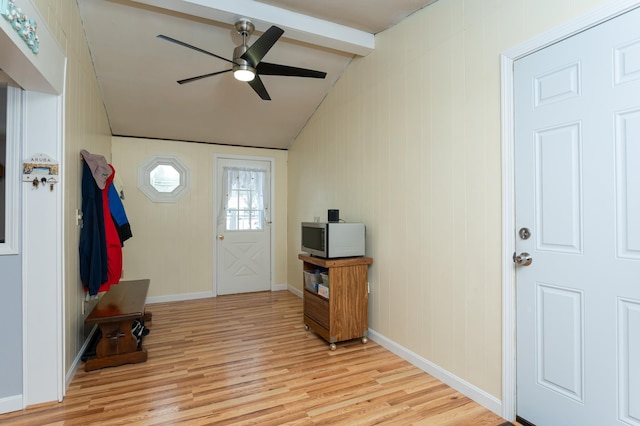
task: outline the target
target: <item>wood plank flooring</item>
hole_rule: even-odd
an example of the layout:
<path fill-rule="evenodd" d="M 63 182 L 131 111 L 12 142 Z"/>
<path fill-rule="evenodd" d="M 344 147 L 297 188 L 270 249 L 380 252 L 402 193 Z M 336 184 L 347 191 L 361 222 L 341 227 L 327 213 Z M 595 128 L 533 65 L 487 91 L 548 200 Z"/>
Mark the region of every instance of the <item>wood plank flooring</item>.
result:
<path fill-rule="evenodd" d="M 303 328 L 301 299 L 285 291 L 223 296 L 215 298 L 147 305 L 153 316 L 150 335 L 143 340 L 149 354 L 147 363 L 108 368 L 87 373 L 81 370 L 74 377 L 63 402 L 31 407 L 24 411 L 0 415 L 1 425 L 253 425 L 495 425 L 503 425 L 504 420 L 373 342 L 363 344 L 358 340 L 338 344 L 336 352 L 329 351 L 326 342 Z"/>

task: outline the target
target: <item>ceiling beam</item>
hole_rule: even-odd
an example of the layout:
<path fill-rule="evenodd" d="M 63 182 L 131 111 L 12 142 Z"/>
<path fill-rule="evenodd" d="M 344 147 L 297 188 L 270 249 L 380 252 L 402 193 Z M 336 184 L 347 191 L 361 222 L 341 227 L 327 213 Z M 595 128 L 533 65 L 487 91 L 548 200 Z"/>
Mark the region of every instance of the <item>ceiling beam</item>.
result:
<path fill-rule="evenodd" d="M 264 32 L 272 25 L 276 25 L 284 30 L 287 38 L 355 55 L 365 56 L 373 51 L 375 46 L 375 38 L 373 34 L 342 25 L 312 17 L 252 0 L 218 0 L 214 2 L 207 0 L 132 0 L 139 3 L 200 17 L 232 25 L 240 18 L 248 18 L 254 25 L 257 31 Z"/>

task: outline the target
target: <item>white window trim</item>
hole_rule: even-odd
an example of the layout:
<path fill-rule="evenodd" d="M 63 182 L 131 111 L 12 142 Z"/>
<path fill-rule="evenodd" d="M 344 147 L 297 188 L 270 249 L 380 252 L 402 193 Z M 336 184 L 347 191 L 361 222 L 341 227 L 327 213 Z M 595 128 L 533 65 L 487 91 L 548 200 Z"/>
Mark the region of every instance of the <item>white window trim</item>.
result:
<path fill-rule="evenodd" d="M 18 234 L 20 179 L 19 180 L 20 164 L 19 154 L 22 143 L 22 137 L 24 133 L 22 127 L 24 113 L 23 90 L 8 85 L 7 91 L 6 144 L 6 160 L 4 177 L 6 202 L 5 209 L 5 242 L 0 244 L 0 255 L 14 255 L 18 254 Z"/>
<path fill-rule="evenodd" d="M 152 202 L 159 203 L 176 203 L 190 190 L 190 170 L 186 164 L 179 159 L 176 155 L 168 154 L 157 154 L 151 156 L 143 163 L 138 167 L 138 187 Z M 180 185 L 171 192 L 159 192 L 151 185 L 150 178 L 150 174 L 158 165 L 166 165 L 171 166 L 180 173 Z"/>

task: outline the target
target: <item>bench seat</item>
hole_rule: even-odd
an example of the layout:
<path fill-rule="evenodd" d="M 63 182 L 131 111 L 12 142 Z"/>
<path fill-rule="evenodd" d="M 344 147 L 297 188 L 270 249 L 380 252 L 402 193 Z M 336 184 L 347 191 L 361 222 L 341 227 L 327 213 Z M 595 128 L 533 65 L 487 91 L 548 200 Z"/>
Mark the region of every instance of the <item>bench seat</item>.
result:
<path fill-rule="evenodd" d="M 96 356 L 88 359 L 85 364 L 85 371 L 90 371 L 106 367 L 118 366 L 124 364 L 146 362 L 147 358 L 147 352 L 138 342 L 136 338 L 131 332 L 134 321 L 142 319 L 151 320 L 151 313 L 145 313 L 145 304 L 150 281 L 149 279 L 124 281 L 112 286 L 99 301 L 84 321 L 87 326 L 97 325 L 101 331 L 102 336 L 96 347 Z"/>

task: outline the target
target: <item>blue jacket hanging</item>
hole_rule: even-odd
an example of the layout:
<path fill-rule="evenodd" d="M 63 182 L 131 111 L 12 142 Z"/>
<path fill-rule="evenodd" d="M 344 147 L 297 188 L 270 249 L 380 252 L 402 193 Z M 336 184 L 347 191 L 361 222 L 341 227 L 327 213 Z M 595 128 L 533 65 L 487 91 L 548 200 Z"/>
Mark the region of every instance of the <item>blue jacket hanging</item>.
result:
<path fill-rule="evenodd" d="M 108 276 L 106 243 L 102 195 L 102 191 L 98 186 L 86 161 L 83 163 L 82 186 L 82 218 L 83 222 L 80 234 L 79 252 L 80 256 L 80 275 L 83 286 L 87 288 L 92 296 L 97 294 L 101 284 L 107 280 Z"/>
<path fill-rule="evenodd" d="M 114 222 L 116 226 L 121 243 L 123 246 L 125 241 L 132 237 L 132 234 L 129 221 L 126 214 L 123 204 L 113 183 L 110 184 L 108 193 L 109 205 Z"/>

